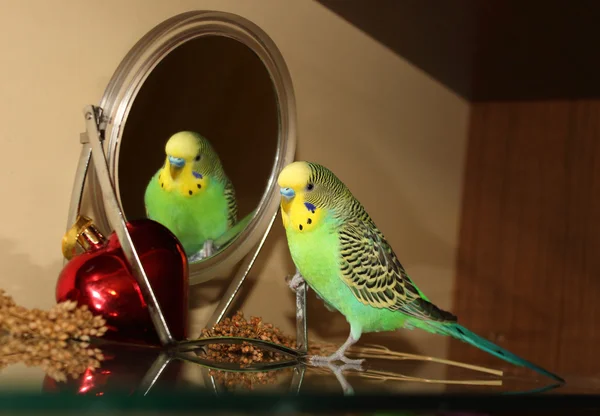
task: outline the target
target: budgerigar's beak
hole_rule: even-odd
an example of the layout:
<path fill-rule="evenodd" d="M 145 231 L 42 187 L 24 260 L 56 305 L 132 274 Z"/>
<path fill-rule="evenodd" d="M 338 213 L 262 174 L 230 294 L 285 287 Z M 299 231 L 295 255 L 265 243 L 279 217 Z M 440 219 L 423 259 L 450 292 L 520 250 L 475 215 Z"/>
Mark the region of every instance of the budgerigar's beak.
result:
<path fill-rule="evenodd" d="M 170 172 L 172 179 L 176 179 L 179 174 L 180 174 L 181 170 L 185 164 L 185 159 L 176 157 L 170 156 L 168 158 L 170 166 Z"/>
<path fill-rule="evenodd" d="M 284 198 L 289 201 L 290 200 L 295 196 L 295 192 L 293 189 L 289 188 L 285 187 L 287 188 L 280 188 L 280 193 L 282 196 Z"/>

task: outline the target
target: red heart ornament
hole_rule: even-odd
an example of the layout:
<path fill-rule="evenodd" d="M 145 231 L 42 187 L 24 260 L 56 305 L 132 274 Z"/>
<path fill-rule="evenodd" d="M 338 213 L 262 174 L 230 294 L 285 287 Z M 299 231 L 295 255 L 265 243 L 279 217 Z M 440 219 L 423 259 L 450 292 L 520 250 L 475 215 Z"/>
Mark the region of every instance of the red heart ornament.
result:
<path fill-rule="evenodd" d="M 132 274 L 116 234 L 112 233 L 106 240 L 94 226 L 91 220 L 81 216 L 70 232 L 66 234 L 63 240 L 63 253 L 70 258 L 66 245 L 74 248 L 75 239 L 85 249 L 84 253 L 72 257 L 60 273 L 56 288 L 56 302 L 72 300 L 81 305 L 87 305 L 92 313 L 102 315 L 108 328 L 103 338 L 112 340 L 140 344 L 160 345 L 160 341 L 153 324 L 148 308 L 136 279 Z M 182 245 L 168 229 L 155 221 L 145 219 L 128 222 L 127 226 L 141 262 L 173 336 L 177 340 L 187 339 L 188 313 L 188 262 Z"/>

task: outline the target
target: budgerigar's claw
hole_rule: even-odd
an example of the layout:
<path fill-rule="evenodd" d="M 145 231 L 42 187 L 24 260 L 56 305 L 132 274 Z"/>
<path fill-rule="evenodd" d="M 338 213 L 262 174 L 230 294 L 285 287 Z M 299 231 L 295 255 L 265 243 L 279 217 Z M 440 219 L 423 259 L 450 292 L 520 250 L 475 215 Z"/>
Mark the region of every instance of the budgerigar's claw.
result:
<path fill-rule="evenodd" d="M 311 365 L 320 367 L 324 366 L 328 366 L 337 361 L 344 363 L 345 365 L 354 366 L 360 369 L 362 364 L 365 360 L 363 359 L 350 359 L 344 355 L 337 353 L 337 352 L 329 356 L 312 356 L 308 357 L 308 360 Z"/>
<path fill-rule="evenodd" d="M 346 363 L 339 366 L 335 365 L 330 361 L 319 361 L 321 364 L 315 366 L 321 367 L 325 367 L 331 370 L 336 377 L 342 388 L 344 395 L 353 395 L 354 391 L 352 387 L 348 382 L 342 372 L 348 370 L 360 371 L 364 371 L 360 365 L 361 364 Z M 361 360 L 349 360 L 352 361 L 363 361 Z M 326 357 L 320 357 L 323 358 L 328 358 Z"/>
<path fill-rule="evenodd" d="M 347 340 L 339 347 L 337 351 L 332 354 L 328 356 L 308 356 L 308 363 L 314 366 L 328 366 L 337 361 L 342 362 L 346 365 L 355 366 L 360 367 L 364 360 L 365 359 L 350 359 L 345 356 L 346 351 L 353 345 L 358 341 L 360 334 L 353 335 L 353 331 L 351 327 L 351 332 Z"/>
<path fill-rule="evenodd" d="M 201 249 L 200 251 L 188 257 L 188 262 L 190 263 L 194 263 L 199 261 L 203 259 L 203 254 Z"/>
<path fill-rule="evenodd" d="M 191 263 L 197 262 L 207 258 L 213 255 L 215 251 L 215 249 L 214 244 L 212 240 L 206 240 L 204 243 L 203 248 L 196 253 L 189 257 L 188 260 Z"/>
<path fill-rule="evenodd" d="M 301 285 L 305 284 L 304 278 L 303 278 L 301 274 L 297 271 L 295 275 L 290 279 L 286 279 L 288 284 L 288 285 L 293 292 L 296 292 Z"/>

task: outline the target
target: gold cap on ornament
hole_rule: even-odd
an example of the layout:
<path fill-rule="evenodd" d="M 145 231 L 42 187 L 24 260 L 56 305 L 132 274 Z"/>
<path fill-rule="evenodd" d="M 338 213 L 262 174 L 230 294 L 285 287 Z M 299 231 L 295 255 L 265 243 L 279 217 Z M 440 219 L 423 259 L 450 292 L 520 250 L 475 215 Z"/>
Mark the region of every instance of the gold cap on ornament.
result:
<path fill-rule="evenodd" d="M 62 252 L 64 257 L 69 260 L 75 256 L 77 244 L 84 250 L 87 251 L 91 248 L 101 245 L 105 242 L 105 238 L 101 232 L 95 226 L 92 219 L 82 215 L 79 215 L 75 223 L 64 235 L 62 241 Z"/>

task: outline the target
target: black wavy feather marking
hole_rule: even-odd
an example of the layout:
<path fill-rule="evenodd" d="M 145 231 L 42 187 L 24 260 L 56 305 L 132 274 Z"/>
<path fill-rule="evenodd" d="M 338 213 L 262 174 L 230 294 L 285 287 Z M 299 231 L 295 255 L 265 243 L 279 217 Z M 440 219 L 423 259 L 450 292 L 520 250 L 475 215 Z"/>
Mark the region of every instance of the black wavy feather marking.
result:
<path fill-rule="evenodd" d="M 362 209 L 363 215 L 346 220 L 342 225 L 339 233 L 342 277 L 357 298 L 363 303 L 378 308 L 384 308 L 394 311 L 399 311 L 416 318 L 444 322 L 456 322 L 457 318 L 452 314 L 439 308 L 428 300 L 411 280 L 382 234 Z"/>
<path fill-rule="evenodd" d="M 207 138 L 196 132 L 189 132 L 194 136 L 198 143 L 199 149 L 200 160 L 194 162 L 194 170 L 200 173 L 204 176 L 208 176 L 217 181 L 224 184 L 228 184 L 229 180 L 224 170 L 218 154 Z"/>
<path fill-rule="evenodd" d="M 238 211 L 237 202 L 234 186 L 226 174 L 224 170 L 218 154 L 210 143 L 208 139 L 196 132 L 189 132 L 195 137 L 199 144 L 201 159 L 194 164 L 194 169 L 203 175 L 212 179 L 220 183 L 224 184 L 224 194 L 227 202 L 228 228 L 233 227 L 237 222 Z"/>
<path fill-rule="evenodd" d="M 343 280 L 361 303 L 377 308 L 402 312 L 410 316 L 423 320 L 443 322 L 456 322 L 457 318 L 452 314 L 437 307 L 428 300 L 411 280 L 389 245 L 364 208 L 344 184 L 331 171 L 320 165 L 309 163 L 311 174 L 308 181 L 314 185 L 313 191 L 306 193 L 306 200 L 318 207 L 324 207 L 331 212 L 340 225 L 338 234 L 340 242 L 340 264 Z"/>
<path fill-rule="evenodd" d="M 224 192 L 227 203 L 228 213 L 228 227 L 233 227 L 237 222 L 237 217 L 238 213 L 236 196 L 235 194 L 235 190 L 231 181 L 227 180 L 226 187 L 225 185 Z"/>

